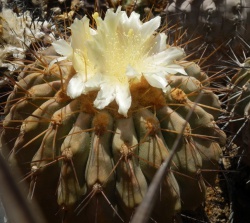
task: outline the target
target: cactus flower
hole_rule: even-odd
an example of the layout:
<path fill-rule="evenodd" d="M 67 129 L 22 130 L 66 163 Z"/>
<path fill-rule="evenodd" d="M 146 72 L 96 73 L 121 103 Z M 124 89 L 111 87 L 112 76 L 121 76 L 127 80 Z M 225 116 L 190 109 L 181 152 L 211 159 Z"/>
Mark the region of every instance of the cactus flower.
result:
<path fill-rule="evenodd" d="M 69 97 L 74 98 L 92 91 L 99 91 L 94 102 L 94 106 L 99 109 L 103 109 L 113 101 L 115 100 L 119 108 L 118 113 L 126 116 L 131 104 L 131 99 L 130 87 L 132 83 L 139 82 L 143 76 L 148 83 L 153 87 L 159 88 L 166 92 L 167 83 L 166 76 L 170 74 L 175 74 L 177 73 L 186 74 L 183 67 L 174 61 L 184 57 L 184 52 L 181 48 L 166 46 L 166 34 L 156 32 L 160 25 L 160 17 L 158 16 L 144 23 L 140 19 L 138 14 L 133 11 L 129 17 L 120 7 L 115 12 L 111 9 L 107 11 L 104 19 L 98 16 L 98 12 L 93 15 L 96 25 L 96 29 L 90 27 L 89 20 L 86 16 L 80 20 L 76 19 L 71 26 L 71 30 L 72 34 L 70 44 L 63 40 L 59 40 L 53 43 L 56 52 L 64 56 L 61 58 L 71 60 L 76 73 L 69 81 L 67 88 L 67 93 Z"/>

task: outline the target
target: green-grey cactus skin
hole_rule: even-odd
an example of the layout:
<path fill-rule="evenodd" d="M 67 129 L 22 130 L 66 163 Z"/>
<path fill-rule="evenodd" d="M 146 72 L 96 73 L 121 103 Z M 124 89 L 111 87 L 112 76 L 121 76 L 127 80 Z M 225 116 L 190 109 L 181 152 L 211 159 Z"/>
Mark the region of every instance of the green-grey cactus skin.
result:
<path fill-rule="evenodd" d="M 107 162 L 107 172 L 114 170 L 110 175 L 104 174 L 108 179 L 106 186 L 106 180 L 100 180 L 98 170 L 92 170 L 90 158 L 95 147 L 91 146 L 97 139 L 93 122 L 97 114 L 91 110 L 78 112 L 77 105 L 71 105 L 71 100 L 67 98 L 62 90 L 60 74 L 57 69 L 44 72 L 42 63 L 37 62 L 27 66 L 23 72 L 18 76 L 18 81 L 5 106 L 4 130 L 1 134 L 1 151 L 9 160 L 11 166 L 21 168 L 23 174 L 31 174 L 27 181 L 30 185 L 30 198 L 37 199 L 45 215 L 50 222 L 60 222 L 60 213 L 65 212 L 65 222 L 80 222 L 83 218 L 92 223 L 94 218 L 99 222 L 121 222 L 121 218 L 128 222 L 136 206 L 141 202 L 153 175 L 162 161 L 167 157 L 166 151 L 170 150 L 176 137 L 185 121 L 185 116 L 192 106 L 199 93 L 202 94 L 201 101 L 188 125 L 185 133 L 168 175 L 162 186 L 163 190 L 159 194 L 159 198 L 151 218 L 160 222 L 171 222 L 172 216 L 182 210 L 195 210 L 204 199 L 207 185 L 213 185 L 216 174 L 204 170 L 218 169 L 218 162 L 221 151 L 220 146 L 225 144 L 225 136 L 218 128 L 214 122 L 220 113 L 220 104 L 218 98 L 209 88 L 209 81 L 205 73 L 194 63 L 190 63 L 186 68 L 189 78 L 183 76 L 169 77 L 171 89 L 165 96 L 167 105 L 155 110 L 151 109 L 146 110 L 147 117 L 153 117 L 153 123 L 158 122 L 161 130 L 156 131 L 154 136 L 146 136 L 151 143 L 143 141 L 140 130 L 147 127 L 133 123 L 140 123 L 139 118 L 143 114 L 137 113 L 128 119 L 112 119 L 113 114 L 106 110 L 105 114 L 113 125 L 109 130 L 118 134 L 111 134 L 110 138 L 108 153 L 111 157 Z M 139 11 L 142 16 L 158 14 L 166 15 L 166 23 L 170 25 L 179 24 L 183 30 L 187 29 L 188 39 L 194 38 L 195 34 L 203 37 L 193 42 L 198 48 L 203 44 L 210 43 L 216 46 L 229 43 L 236 55 L 240 41 L 234 41 L 239 37 L 248 42 L 250 38 L 250 13 L 248 1 L 184 1 L 169 1 L 168 5 L 164 2 L 165 12 L 161 11 L 164 7 L 153 8 L 151 13 L 152 1 L 145 1 L 141 0 L 134 8 L 132 0 L 122 4 L 130 9 Z M 245 117 L 244 121 L 232 122 L 230 130 L 233 134 L 240 129 L 239 139 L 244 152 L 243 163 L 249 165 L 249 135 L 250 128 L 249 115 L 250 111 L 249 98 L 249 63 L 247 58 L 242 69 L 233 77 L 228 110 L 231 120 Z M 188 100 L 177 100 L 170 93 L 181 90 L 186 94 Z M 62 73 L 66 78 L 71 71 L 69 67 L 61 65 Z M 77 114 L 61 123 L 61 114 L 66 115 L 77 112 Z M 161 151 L 162 147 L 151 144 L 162 142 L 165 153 Z M 104 211 L 97 208 L 96 203 L 105 207 Z M 153 158 L 158 158 L 158 164 L 152 165 Z M 92 11 L 95 11 L 94 5 L 88 4 Z M 92 182 L 92 171 L 97 175 Z M 132 133 L 127 135 L 126 125 Z M 211 62 L 215 62 L 217 57 L 213 57 Z M 192 160 L 189 164 L 183 160 Z M 108 196 L 107 201 L 102 192 Z M 58 210 L 62 210 L 59 214 L 55 216 Z M 87 184 L 86 176 L 90 177 Z M 110 191 L 115 191 L 115 197 Z M 99 159 L 92 162 L 99 163 Z M 106 149 L 101 148 L 104 154 Z M 142 118 L 143 122 L 148 118 Z"/>
<path fill-rule="evenodd" d="M 182 134 L 180 145 L 161 187 L 152 218 L 157 222 L 171 222 L 176 214 L 182 210 L 195 210 L 205 199 L 206 187 L 214 184 L 219 158 L 221 154 L 221 146 L 225 144 L 225 135 L 216 125 L 215 120 L 220 112 L 220 103 L 218 98 L 211 90 L 209 80 L 204 72 L 193 62 L 182 61 L 188 76 L 179 74 L 168 77 L 169 87 L 166 93 L 143 82 L 131 88 L 133 103 L 127 119 L 115 112 L 115 105 L 103 110 L 96 110 L 93 106 L 93 99 L 96 93 L 85 95 L 75 99 L 70 99 L 65 93 L 68 78 L 75 72 L 69 64 L 62 62 L 49 68 L 49 56 L 43 55 L 40 60 L 28 65 L 24 71 L 20 73 L 14 89 L 10 95 L 5 107 L 6 118 L 3 122 L 3 127 L 0 144 L 1 152 L 8 160 L 12 168 L 20 168 L 30 188 L 28 196 L 31 200 L 36 199 L 48 221 L 49 222 L 82 222 L 82 218 L 87 222 L 128 222 L 136 208 L 141 202 L 154 175 L 161 164 L 169 155 L 174 142 L 178 134 Z M 183 133 L 182 126 L 186 123 L 185 116 L 193 108 L 193 114 Z M 199 94 L 200 100 L 194 109 L 194 102 Z M 62 82 L 62 78 L 67 81 Z"/>

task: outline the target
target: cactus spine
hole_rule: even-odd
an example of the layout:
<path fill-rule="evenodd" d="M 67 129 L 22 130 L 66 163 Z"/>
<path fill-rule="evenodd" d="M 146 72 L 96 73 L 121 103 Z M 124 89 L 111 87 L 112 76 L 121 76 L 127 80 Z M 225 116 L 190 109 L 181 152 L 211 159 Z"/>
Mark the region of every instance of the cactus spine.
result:
<path fill-rule="evenodd" d="M 103 108 L 96 107 L 95 101 L 99 94 L 98 89 L 70 98 L 69 87 L 76 76 L 79 69 L 68 53 L 68 61 L 51 51 L 49 55 L 36 53 L 37 60 L 29 64 L 20 74 L 13 90 L 9 96 L 5 108 L 6 117 L 3 123 L 3 128 L 0 145 L 1 151 L 7 158 L 12 168 L 19 167 L 30 186 L 29 195 L 30 199 L 36 199 L 49 222 L 61 222 L 60 217 L 54 215 L 58 210 L 62 209 L 64 222 L 80 222 L 83 218 L 87 222 L 128 222 L 136 208 L 141 202 L 154 175 L 161 164 L 167 158 L 175 140 L 178 134 L 182 135 L 181 142 L 167 175 L 162 185 L 152 217 L 156 222 L 172 222 L 176 214 L 183 210 L 195 210 L 204 200 L 207 186 L 212 185 L 216 176 L 216 171 L 205 172 L 205 170 L 218 170 L 218 162 L 221 152 L 221 146 L 225 144 L 225 135 L 218 127 L 215 121 L 220 111 L 220 104 L 218 98 L 211 90 L 208 78 L 195 63 L 183 60 L 184 55 L 178 55 L 172 65 L 170 75 L 166 75 L 165 80 L 168 84 L 163 89 L 152 85 L 153 81 L 147 76 L 142 76 L 139 81 L 133 80 L 130 86 L 131 100 L 131 105 L 127 112 L 127 118 L 120 110 L 123 104 L 113 101 Z M 193 114 L 183 133 L 181 128 L 186 122 L 185 117 L 191 109 Z M 127 38 L 133 38 L 137 30 L 133 27 L 125 33 Z M 176 50 L 164 45 L 164 49 L 170 49 L 169 55 Z M 201 97 L 195 108 L 194 106 L 197 96 Z M 129 75 L 134 74 L 135 70 L 130 70 Z M 100 18 L 96 18 L 96 23 L 101 22 Z M 115 63 L 111 68 L 117 68 Z M 174 74 L 174 68 L 179 70 Z M 162 36 L 156 40 L 161 41 Z M 83 50 L 83 59 L 85 55 Z"/>

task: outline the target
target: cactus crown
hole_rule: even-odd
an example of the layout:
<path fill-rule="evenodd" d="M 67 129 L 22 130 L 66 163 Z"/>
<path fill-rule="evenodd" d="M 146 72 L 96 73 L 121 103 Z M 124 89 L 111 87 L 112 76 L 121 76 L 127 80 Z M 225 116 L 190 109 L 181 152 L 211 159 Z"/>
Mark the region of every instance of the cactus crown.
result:
<path fill-rule="evenodd" d="M 142 77 L 152 86 L 161 89 L 165 92 L 168 83 L 166 79 L 166 75 L 179 73 L 186 74 L 183 67 L 174 61 L 183 57 L 185 53 L 181 48 L 166 46 L 166 35 L 163 33 L 156 33 L 155 31 L 160 25 L 160 17 L 158 16 L 144 23 L 140 22 L 139 15 L 133 11 L 129 18 L 126 13 L 119 8 L 114 12 L 110 8 L 107 12 L 103 21 L 96 12 L 93 16 L 96 24 L 96 29 L 89 27 L 89 20 L 86 16 L 81 20 L 76 19 L 71 26 L 72 35 L 70 44 L 63 40 L 59 40 L 53 43 L 55 50 L 64 56 L 60 60 L 67 59 L 71 61 L 76 72 L 76 74 L 68 80 L 67 89 L 67 94 L 72 98 L 76 98 L 82 94 L 86 94 L 91 91 L 98 91 L 97 95 L 94 102 L 94 106 L 99 109 L 103 109 L 113 101 L 115 100 L 119 108 L 118 113 L 127 116 L 128 111 L 131 106 L 132 100 L 130 87 L 134 84 L 139 87 L 137 82 L 141 82 Z"/>
<path fill-rule="evenodd" d="M 225 144 L 225 134 L 219 129 L 214 120 L 220 110 L 220 104 L 217 96 L 212 92 L 206 75 L 195 64 L 182 61 L 184 54 L 183 49 L 166 45 L 166 34 L 156 32 L 160 24 L 159 16 L 143 24 L 139 19 L 139 14 L 132 12 L 129 18 L 119 7 L 116 12 L 108 10 L 103 20 L 97 14 L 93 14 L 94 22 L 91 26 L 87 17 L 76 21 L 70 26 L 72 34 L 69 43 L 62 39 L 53 42 L 54 50 L 36 54 L 36 61 L 28 64 L 18 77 L 18 81 L 8 98 L 5 108 L 5 118 L 0 139 L 0 148 L 12 167 L 19 166 L 30 186 L 29 198 L 35 198 L 49 222 L 62 222 L 55 214 L 60 209 L 64 211 L 63 222 L 107 222 L 129 222 L 137 206 L 141 203 L 154 176 L 163 161 L 167 159 L 175 141 L 180 136 L 179 147 L 157 194 L 156 205 L 151 215 L 156 222 L 171 222 L 174 215 L 182 210 L 195 210 L 204 200 L 207 185 L 213 184 L 217 171 L 205 172 L 201 170 L 217 170 L 221 150 L 220 145 Z M 193 114 L 188 122 L 184 119 L 191 110 Z M 200 97 L 199 104 L 194 102 Z"/>

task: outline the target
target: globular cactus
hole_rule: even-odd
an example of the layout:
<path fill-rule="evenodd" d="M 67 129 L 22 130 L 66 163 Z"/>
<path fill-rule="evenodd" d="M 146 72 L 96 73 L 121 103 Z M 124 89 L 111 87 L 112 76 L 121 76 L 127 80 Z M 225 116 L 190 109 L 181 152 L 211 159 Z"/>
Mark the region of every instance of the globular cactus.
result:
<path fill-rule="evenodd" d="M 233 172 L 228 175 L 230 192 L 232 191 L 231 195 L 232 205 L 231 218 L 236 222 L 247 222 L 248 220 L 249 205 L 246 201 L 246 197 L 249 193 L 249 183 L 250 175 L 249 177 L 250 159 L 250 120 L 249 122 L 250 114 L 250 64 L 250 59 L 248 58 L 242 63 L 236 58 L 235 64 L 237 64 L 233 76 L 228 78 L 229 81 L 227 89 L 227 94 L 223 101 L 227 112 L 220 118 L 225 123 L 222 128 L 227 132 L 228 138 L 226 146 L 226 153 L 229 154 L 230 165 L 226 166 L 228 170 L 233 170 Z"/>
<path fill-rule="evenodd" d="M 193 54 L 195 58 L 199 58 L 203 61 L 203 65 L 206 64 L 210 66 L 210 70 L 220 70 L 222 65 L 228 66 L 228 63 L 223 63 L 231 60 L 230 56 L 233 52 L 237 57 L 242 59 L 244 54 L 249 55 L 249 45 L 250 37 L 249 33 L 250 27 L 250 2 L 246 0 L 205 0 L 199 1 L 195 0 L 191 1 L 185 0 L 174 0 L 169 2 L 169 4 L 164 11 L 166 15 L 165 23 L 176 28 L 175 33 L 179 31 L 179 36 L 182 36 L 181 40 L 184 42 L 190 42 L 186 47 L 186 51 Z"/>
<path fill-rule="evenodd" d="M 229 86 L 230 90 L 229 96 L 227 100 L 228 102 L 228 106 L 229 120 L 225 125 L 229 127 L 230 134 L 232 135 L 230 145 L 233 143 L 237 143 L 235 144 L 240 147 L 239 151 L 240 159 L 240 163 L 242 160 L 244 164 L 248 166 L 250 165 L 250 148 L 249 150 L 250 140 L 249 136 L 250 134 L 249 120 L 250 114 L 250 59 L 246 57 L 244 63 L 240 64 L 240 68 L 239 68 L 237 73 L 233 76 Z"/>
<path fill-rule="evenodd" d="M 75 20 L 71 27 L 72 34 L 70 43 L 62 39 L 53 43 L 55 50 L 48 49 L 36 54 L 36 61 L 27 65 L 19 75 L 13 91 L 9 96 L 4 111 L 6 115 L 1 136 L 0 146 L 2 154 L 7 158 L 12 168 L 18 167 L 23 174 L 23 178 L 30 184 L 29 199 L 36 199 L 44 214 L 49 222 L 129 222 L 137 206 L 141 203 L 151 181 L 163 161 L 167 158 L 178 135 L 182 136 L 176 153 L 159 192 L 157 201 L 151 217 L 157 222 L 172 222 L 176 214 L 183 210 L 195 210 L 205 199 L 206 187 L 214 184 L 218 163 L 221 153 L 221 146 L 225 144 L 225 135 L 217 126 L 215 120 L 220 112 L 220 104 L 218 98 L 211 90 L 208 77 L 195 63 L 185 61 L 184 51 L 178 47 L 166 45 L 166 35 L 154 31 L 161 25 L 159 16 L 142 24 L 137 13 L 132 13 L 129 18 L 119 7 L 116 12 L 108 10 L 103 21 L 95 12 L 94 16 L 96 27 L 89 28 L 89 20 L 85 17 L 81 20 Z M 189 111 L 193 112 L 188 123 L 185 119 Z"/>
<path fill-rule="evenodd" d="M 250 12 L 249 7 L 249 2 L 244 0 L 221 0 L 217 1 L 211 0 L 194 1 L 182 0 L 174 0 L 169 3 L 166 9 L 167 14 L 168 13 L 171 24 L 180 24 L 185 29 L 187 29 L 189 34 L 195 32 L 204 37 L 206 41 L 211 42 L 215 42 L 217 41 L 221 43 L 228 40 L 232 37 L 239 36 L 243 37 L 246 41 L 249 40 L 249 16 Z"/>

